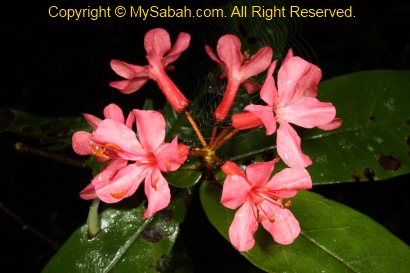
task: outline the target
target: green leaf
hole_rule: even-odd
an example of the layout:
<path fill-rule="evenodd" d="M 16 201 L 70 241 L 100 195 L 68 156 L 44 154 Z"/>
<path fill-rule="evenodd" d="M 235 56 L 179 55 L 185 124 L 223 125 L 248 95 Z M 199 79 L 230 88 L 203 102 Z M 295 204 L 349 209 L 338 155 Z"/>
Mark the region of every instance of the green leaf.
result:
<path fill-rule="evenodd" d="M 321 101 L 331 102 L 336 106 L 337 116 L 343 119 L 344 123 L 339 129 L 331 131 L 325 131 L 317 129 L 310 130 L 297 128 L 302 140 L 302 150 L 311 157 L 313 163 L 308 169 L 312 177 L 314 184 L 325 184 L 343 182 L 366 181 L 373 181 L 382 180 L 410 173 L 410 108 L 407 104 L 410 100 L 410 71 L 365 71 L 341 76 L 325 81 L 319 85 L 319 97 Z M 218 155 L 237 161 L 264 151 L 274 151 L 276 142 L 275 138 L 265 136 L 265 128 L 246 132 L 237 136 L 218 150 Z"/>
<path fill-rule="evenodd" d="M 410 100 L 410 71 L 385 71 L 360 72 L 342 76 L 324 82 L 319 86 L 320 100 L 333 102 L 337 110 L 337 115 L 344 120 L 344 124 L 339 129 L 332 131 L 313 130 L 304 134 L 302 147 L 307 154 L 311 155 L 313 163 L 309 170 L 316 184 L 330 183 L 344 181 L 352 181 L 365 180 L 369 181 L 386 179 L 396 176 L 410 173 L 410 108 L 407 104 Z"/>
<path fill-rule="evenodd" d="M 198 158 L 191 158 L 177 170 L 169 173 L 165 173 L 164 175 L 168 183 L 174 186 L 181 188 L 189 188 L 195 185 L 201 180 L 202 174 L 201 168 L 201 164 Z"/>
<path fill-rule="evenodd" d="M 350 208 L 311 192 L 301 191 L 292 201 L 291 210 L 299 221 L 302 230 L 300 235 L 292 244 L 287 246 L 276 244 L 272 239 L 271 235 L 264 230 L 261 226 L 255 235 L 256 244 L 252 250 L 240 253 L 254 264 L 267 272 L 367 272 L 371 273 L 384 272 L 406 273 L 410 267 L 410 251 L 409 247 L 381 226 L 366 216 Z M 209 220 L 228 241 L 228 230 L 235 212 L 224 207 L 220 203 L 221 189 L 208 183 L 202 183 L 200 192 L 201 202 Z"/>
<path fill-rule="evenodd" d="M 159 212 L 152 218 L 143 219 L 143 214 L 145 210 L 144 204 L 140 204 L 137 208 L 124 210 L 111 208 L 105 210 L 101 215 L 101 230 L 91 241 L 87 237 L 87 225 L 83 226 L 76 231 L 71 236 L 44 268 L 43 273 L 53 272 L 93 272 L 155 272 L 164 270 L 164 260 L 170 253 L 180 231 L 179 225 L 184 219 L 186 211 L 185 203 L 188 197 L 186 191 L 181 190 L 177 194 L 173 194 L 171 203 L 167 208 Z"/>

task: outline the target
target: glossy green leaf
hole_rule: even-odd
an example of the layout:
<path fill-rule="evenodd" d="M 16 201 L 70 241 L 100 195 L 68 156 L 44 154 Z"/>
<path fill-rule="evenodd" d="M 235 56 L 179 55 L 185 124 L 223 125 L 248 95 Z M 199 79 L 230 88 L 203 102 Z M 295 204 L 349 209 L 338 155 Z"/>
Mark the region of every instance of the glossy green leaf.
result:
<path fill-rule="evenodd" d="M 359 181 L 376 181 L 410 173 L 410 108 L 407 104 L 410 100 L 410 71 L 365 71 L 342 76 L 325 81 L 319 85 L 319 100 L 331 102 L 336 106 L 338 116 L 345 121 L 339 129 L 331 131 L 323 131 L 318 129 L 308 130 L 299 130 L 302 141 L 302 150 L 312 158 L 313 163 L 308 169 L 315 184 L 322 184 Z M 274 151 L 276 140 L 272 138 L 265 138 L 265 129 L 258 129 L 239 135 L 220 149 L 218 154 L 231 160 L 240 160 L 263 151 Z"/>
<path fill-rule="evenodd" d="M 285 246 L 277 244 L 273 241 L 271 235 L 264 230 L 261 226 L 255 235 L 256 244 L 252 250 L 240 253 L 255 265 L 268 272 L 363 272 L 376 273 L 393 272 L 398 273 L 407 272 L 410 267 L 410 248 L 383 227 L 364 215 L 350 208 L 311 192 L 301 191 L 292 201 L 291 210 L 300 223 L 302 231 L 299 237 L 290 245 Z M 235 212 L 224 207 L 220 203 L 221 189 L 208 183 L 202 183 L 200 194 L 203 207 L 209 220 L 224 237 L 228 240 L 228 230 Z"/>
<path fill-rule="evenodd" d="M 180 230 L 179 225 L 184 219 L 186 211 L 185 203 L 188 197 L 186 191 L 181 190 L 176 194 L 174 193 L 170 206 L 156 214 L 153 218 L 143 219 L 145 208 L 143 203 L 134 209 L 118 209 L 110 208 L 105 210 L 101 215 L 101 230 L 91 241 L 87 237 L 87 228 L 85 225 L 77 229 L 49 262 L 42 273 L 55 272 L 80 272 L 84 273 L 109 272 L 155 272 L 164 270 L 163 266 L 168 265 L 164 261 L 170 254 Z"/>
<path fill-rule="evenodd" d="M 192 187 L 200 181 L 202 176 L 201 164 L 198 158 L 191 158 L 177 170 L 169 173 L 165 173 L 164 175 L 166 179 L 169 184 L 181 188 L 188 188 Z"/>

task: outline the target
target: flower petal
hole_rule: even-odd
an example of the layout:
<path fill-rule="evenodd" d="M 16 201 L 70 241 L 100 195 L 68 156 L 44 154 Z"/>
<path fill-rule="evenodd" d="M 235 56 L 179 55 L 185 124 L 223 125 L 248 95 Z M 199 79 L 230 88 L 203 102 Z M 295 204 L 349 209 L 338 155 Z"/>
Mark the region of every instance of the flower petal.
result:
<path fill-rule="evenodd" d="M 288 198 L 296 195 L 298 190 L 309 189 L 312 187 L 312 181 L 310 176 L 306 169 L 299 167 L 294 167 L 292 168 L 286 168 L 274 175 L 271 179 L 267 184 L 268 189 L 274 191 L 278 191 L 283 190 L 279 193 L 279 197 L 284 198 Z"/>
<path fill-rule="evenodd" d="M 338 128 L 343 124 L 343 120 L 340 118 L 336 118 L 327 124 L 318 125 L 317 127 L 320 129 L 325 130 L 333 130 Z"/>
<path fill-rule="evenodd" d="M 236 163 L 229 161 L 227 161 L 222 167 L 221 165 L 221 169 L 227 176 L 230 175 L 238 175 L 244 177 L 246 180 L 246 176 L 245 174 L 239 167 Z"/>
<path fill-rule="evenodd" d="M 301 147 L 301 141 L 295 130 L 286 122 L 280 122 L 280 126 L 277 130 L 277 151 L 282 160 L 290 167 L 306 167 L 312 164 L 312 162 L 310 158 L 302 152 Z"/>
<path fill-rule="evenodd" d="M 223 69 L 224 65 L 215 54 L 211 47 L 207 45 L 205 45 L 205 50 L 208 55 L 211 59 L 217 63 L 218 63 Z"/>
<path fill-rule="evenodd" d="M 139 77 L 128 80 L 114 81 L 109 83 L 110 86 L 118 90 L 122 93 L 125 94 L 129 94 L 134 92 L 140 89 L 149 79 L 148 77 Z"/>
<path fill-rule="evenodd" d="M 151 65 L 161 67 L 163 67 L 162 60 L 163 56 L 171 49 L 170 37 L 167 31 L 161 28 L 156 28 L 149 31 L 145 34 L 144 41 L 144 46 L 147 53 L 146 57 Z"/>
<path fill-rule="evenodd" d="M 89 114 L 83 114 L 84 117 L 91 127 L 92 127 L 93 131 L 97 129 L 98 125 L 100 124 L 102 120 L 99 118 L 93 115 Z"/>
<path fill-rule="evenodd" d="M 135 77 L 147 76 L 146 75 L 146 67 L 144 66 L 140 66 L 127 63 L 119 60 L 114 59 L 110 61 L 110 65 L 114 72 L 120 76 L 126 79 L 131 79 Z"/>
<path fill-rule="evenodd" d="M 253 187 L 260 185 L 260 186 L 263 185 L 268 182 L 269 179 L 274 169 L 274 165 L 279 161 L 279 158 L 276 158 L 271 161 L 267 162 L 261 162 L 257 163 L 247 166 L 246 172 L 247 178 L 250 183 Z"/>
<path fill-rule="evenodd" d="M 118 156 L 128 160 L 138 160 L 142 156 L 146 155 L 147 153 L 142 147 L 136 137 L 135 133 L 129 128 L 125 125 L 113 120 L 107 119 L 102 122 L 94 133 L 93 137 L 93 141 L 99 144 L 104 145 L 110 145 L 106 147 L 111 147 L 113 152 L 115 152 Z"/>
<path fill-rule="evenodd" d="M 223 187 L 222 193 L 221 202 L 224 206 L 231 209 L 235 209 L 245 202 L 248 194 L 251 189 L 251 185 L 248 182 L 243 176 L 235 175 L 228 175 L 224 182 Z"/>
<path fill-rule="evenodd" d="M 243 109 L 255 115 L 262 121 L 264 126 L 266 129 L 266 135 L 270 135 L 274 133 L 276 130 L 276 121 L 274 116 L 273 109 L 269 106 L 257 105 L 251 104 L 247 106 Z"/>
<path fill-rule="evenodd" d="M 293 215 L 289 209 L 283 208 L 270 204 L 269 204 L 264 207 L 268 207 L 271 209 L 269 211 L 274 220 L 273 224 L 270 220 L 261 221 L 263 226 L 272 236 L 274 241 L 280 244 L 286 245 L 290 244 L 297 238 L 300 233 L 300 227 L 298 222 Z M 263 203 L 267 203 L 265 200 Z"/>
<path fill-rule="evenodd" d="M 283 106 L 289 103 L 295 99 L 300 98 L 301 92 L 297 88 L 300 81 L 305 75 L 309 73 L 313 64 L 310 63 L 298 57 L 293 57 L 284 63 L 279 70 L 278 74 L 277 85 L 279 100 L 279 106 Z"/>
<path fill-rule="evenodd" d="M 96 194 L 94 185 L 91 183 L 85 187 L 79 194 L 81 198 L 85 200 L 89 200 L 97 198 L 97 194 Z"/>
<path fill-rule="evenodd" d="M 80 155 L 88 155 L 93 154 L 90 144 L 91 139 L 92 135 L 91 133 L 83 131 L 78 131 L 73 134 L 72 139 L 72 146 L 75 152 Z"/>
<path fill-rule="evenodd" d="M 177 170 L 180 167 L 183 162 L 180 158 L 179 155 L 178 144 L 177 137 L 175 137 L 171 143 L 169 143 L 161 144 L 154 152 L 154 154 L 156 158 L 158 168 L 163 172 L 168 172 Z"/>
<path fill-rule="evenodd" d="M 312 128 L 317 126 L 324 125 L 328 124 L 333 121 L 336 115 L 336 110 L 332 103 L 325 102 L 321 102 L 315 98 L 311 97 L 303 97 L 283 107 L 279 108 L 276 112 L 278 120 L 284 120 L 288 122 L 292 123 L 305 128 Z"/>
<path fill-rule="evenodd" d="M 148 217 L 153 215 L 153 214 L 169 205 L 171 196 L 169 187 L 167 182 L 163 176 L 158 168 L 155 168 L 152 172 L 147 175 L 145 181 L 145 193 L 147 197 L 148 201 L 148 206 L 144 214 L 144 219 Z"/>
<path fill-rule="evenodd" d="M 118 170 L 108 183 L 104 182 L 100 183 L 94 183 L 96 193 L 99 199 L 107 203 L 115 203 L 120 201 L 125 198 L 129 197 L 135 193 L 143 179 L 145 178 L 147 170 L 147 166 L 138 166 L 134 164 L 130 164 Z"/>
<path fill-rule="evenodd" d="M 141 110 L 135 109 L 133 110 L 136 120 L 138 135 L 140 141 L 145 150 L 150 152 L 154 152 L 160 146 L 164 140 L 165 136 L 165 128 L 166 126 L 164 118 L 161 113 L 151 110 Z"/>
<path fill-rule="evenodd" d="M 270 65 L 273 53 L 272 49 L 266 46 L 261 48 L 248 60 L 246 61 L 245 62 L 240 69 L 242 81 L 249 79 L 249 78 L 259 74 L 267 69 Z"/>
<path fill-rule="evenodd" d="M 106 119 L 110 119 L 115 120 L 121 123 L 124 123 L 124 116 L 122 111 L 120 107 L 113 103 L 112 103 L 105 107 L 103 112 Z"/>
<path fill-rule="evenodd" d="M 247 251 L 251 249 L 254 245 L 255 241 L 253 236 L 258 228 L 258 223 L 255 216 L 256 213 L 253 206 L 249 200 L 246 200 L 236 213 L 233 221 L 229 229 L 229 237 L 232 244 L 240 251 Z"/>
<path fill-rule="evenodd" d="M 187 49 L 190 43 L 191 38 L 189 34 L 184 32 L 180 32 L 177 38 L 177 39 L 171 49 L 168 53 L 162 60 L 163 63 L 165 67 L 176 60 L 180 57 L 181 53 Z"/>
<path fill-rule="evenodd" d="M 94 185 L 101 184 L 105 184 L 109 183 L 110 180 L 115 174 L 119 169 L 123 168 L 127 165 L 128 161 L 127 160 L 119 159 L 112 159 L 106 163 L 100 173 L 99 173 L 93 178 L 91 183 Z"/>
<path fill-rule="evenodd" d="M 125 122 L 125 125 L 132 130 L 132 127 L 135 121 L 135 117 L 132 111 L 129 112 L 131 113 L 129 113 L 127 118 Z"/>
<path fill-rule="evenodd" d="M 217 47 L 217 51 L 219 58 L 226 66 L 228 78 L 232 76 L 239 76 L 237 74 L 243 62 L 243 56 L 241 50 L 241 43 L 239 38 L 234 35 L 228 34 L 223 36 L 218 40 Z"/>
<path fill-rule="evenodd" d="M 278 92 L 276 86 L 275 81 L 273 77 L 273 73 L 276 67 L 278 61 L 274 61 L 271 65 L 268 70 L 266 79 L 262 87 L 261 88 L 260 95 L 261 99 L 265 101 L 270 107 L 276 106 L 278 103 Z"/>

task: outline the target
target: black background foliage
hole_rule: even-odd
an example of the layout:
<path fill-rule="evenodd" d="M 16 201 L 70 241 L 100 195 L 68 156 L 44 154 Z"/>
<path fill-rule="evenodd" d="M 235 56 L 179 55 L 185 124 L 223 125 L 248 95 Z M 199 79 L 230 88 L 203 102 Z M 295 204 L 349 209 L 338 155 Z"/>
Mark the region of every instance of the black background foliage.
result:
<path fill-rule="evenodd" d="M 85 7 L 89 4 L 121 4 L 116 1 L 67 2 L 62 0 L 43 3 L 25 2 L 15 2 L 13 6 L 5 5 L 2 10 L 1 39 L 2 76 L 0 98 L 0 108 L 10 107 L 36 114 L 47 116 L 77 116 L 84 112 L 100 115 L 104 106 L 111 102 L 119 103 L 125 111 L 142 106 L 142 97 L 155 98 L 155 106 L 161 106 L 163 99 L 153 82 L 148 83 L 139 96 L 124 96 L 108 86 L 108 82 L 119 78 L 109 68 L 109 60 L 116 58 L 138 64 L 145 64 L 143 44 L 143 34 L 152 27 L 164 27 L 170 32 L 173 40 L 180 31 L 190 32 L 192 39 L 190 47 L 177 62 L 177 71 L 170 73 L 182 90 L 191 90 L 188 96 L 199 86 L 211 64 L 203 49 L 205 43 L 214 44 L 217 38 L 214 33 L 207 31 L 221 22 L 209 19 L 205 21 L 167 19 L 163 20 L 112 19 L 93 21 L 77 21 L 51 20 L 46 12 L 50 5 Z M 5 133 L 0 135 L 0 207 L 0 261 L 3 272 L 39 272 L 59 247 L 77 227 L 84 223 L 88 210 L 89 202 L 79 199 L 78 192 L 89 182 L 91 175 L 87 170 L 31 154 L 15 153 L 14 144 L 18 141 L 32 141 L 21 136 Z M 392 0 L 382 5 L 374 2 L 352 1 L 321 1 L 294 1 L 309 7 L 353 6 L 357 17 L 353 19 L 304 19 L 292 21 L 293 33 L 292 39 L 304 47 L 303 53 L 322 68 L 325 79 L 351 72 L 370 69 L 410 69 L 409 13 L 410 5 L 405 1 Z M 365 213 L 385 226 L 400 238 L 409 243 L 410 239 L 405 219 L 409 214 L 408 175 L 392 181 L 319 187 L 313 190 Z M 196 272 L 241 272 L 250 266 L 207 222 L 195 200 L 188 214 L 181 238 L 185 242 Z M 224 1 L 176 1 L 172 3 L 214 7 L 222 5 Z M 68 150 L 66 156 L 75 157 L 73 152 Z M 236 259 L 227 266 L 224 261 Z M 169 2 L 157 0 L 163 4 Z"/>

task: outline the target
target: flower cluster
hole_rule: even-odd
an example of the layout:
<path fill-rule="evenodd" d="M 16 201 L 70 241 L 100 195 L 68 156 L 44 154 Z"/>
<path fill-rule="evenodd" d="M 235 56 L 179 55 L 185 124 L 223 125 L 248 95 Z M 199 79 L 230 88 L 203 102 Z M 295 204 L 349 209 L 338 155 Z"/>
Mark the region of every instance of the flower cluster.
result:
<path fill-rule="evenodd" d="M 306 128 L 334 129 L 342 125 L 342 120 L 336 117 L 336 110 L 332 103 L 318 101 L 317 96 L 321 72 L 318 67 L 296 56 L 290 50 L 278 69 L 278 60 L 272 62 L 273 50 L 267 46 L 261 48 L 252 57 L 248 52 L 242 53 L 239 37 L 230 34 L 222 36 L 217 42 L 216 53 L 207 45 L 204 50 L 222 69 L 221 78 L 227 81 L 225 93 L 214 113 L 215 124 L 208 143 L 188 111 L 189 102 L 165 71 L 175 68 L 170 65 L 189 47 L 190 35 L 181 32 L 172 47 L 169 34 L 163 29 L 156 28 L 146 32 L 144 43 L 148 64 L 143 67 L 118 60 L 111 60 L 111 67 L 123 80 L 111 82 L 111 86 L 126 94 L 137 91 L 149 80 L 154 80 L 176 113 L 185 114 L 202 144 L 202 148 L 192 147 L 179 143 L 176 135 L 170 143 L 164 143 L 166 122 L 160 111 L 133 109 L 125 120 L 122 110 L 115 104 L 108 105 L 104 110 L 104 120 L 89 114 L 83 114 L 92 129 L 92 133 L 81 131 L 74 133 L 72 140 L 74 151 L 81 155 L 94 155 L 105 164 L 102 170 L 80 194 L 83 199 L 99 199 L 108 203 L 115 203 L 134 194 L 143 180 L 148 203 L 144 218 L 168 206 L 171 198 L 170 189 L 162 173 L 176 171 L 191 156 L 203 158 L 205 172 L 214 171 L 218 166 L 226 175 L 222 191 L 221 204 L 230 209 L 238 209 L 229 230 L 229 236 L 232 243 L 240 252 L 250 250 L 255 242 L 253 236 L 260 222 L 278 244 L 291 244 L 300 233 L 300 225 L 288 208 L 292 203 L 287 199 L 296 195 L 297 191 L 312 188 L 312 182 L 306 167 L 312 164 L 310 157 L 302 152 L 300 138 L 291 124 Z M 239 131 L 265 127 L 267 136 L 276 133 L 278 158 L 268 162 L 261 162 L 246 166 L 246 173 L 234 162 L 220 160 L 215 151 Z M 249 94 L 260 90 L 260 97 L 265 105 L 250 104 L 240 113 L 232 113 L 229 127 L 224 129 L 218 134 L 218 124 L 228 118 L 238 91 L 242 86 Z M 255 83 L 251 78 L 267 70 L 267 75 L 263 84 Z M 275 165 L 281 158 L 287 167 L 273 174 Z M 132 128 L 135 123 L 137 135 Z"/>

